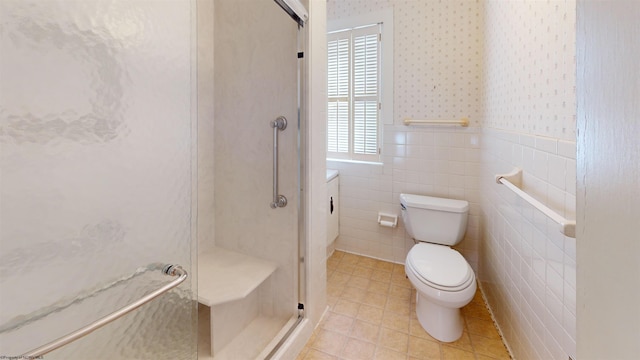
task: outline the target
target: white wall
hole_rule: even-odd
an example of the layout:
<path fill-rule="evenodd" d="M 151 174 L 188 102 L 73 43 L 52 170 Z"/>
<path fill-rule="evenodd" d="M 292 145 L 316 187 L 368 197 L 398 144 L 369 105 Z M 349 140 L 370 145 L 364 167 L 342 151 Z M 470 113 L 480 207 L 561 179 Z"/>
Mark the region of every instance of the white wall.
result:
<path fill-rule="evenodd" d="M 578 359 L 637 359 L 640 352 L 639 336 L 640 332 L 640 290 L 638 286 L 640 255 L 640 164 L 640 123 L 638 119 L 640 115 L 640 68 L 638 64 L 640 45 L 637 40 L 640 35 L 640 3 L 633 1 L 615 1 L 599 2 L 580 0 L 578 4 L 578 204 Z"/>
<path fill-rule="evenodd" d="M 479 281 L 500 328 L 515 358 L 522 359 L 566 359 L 568 355 L 576 357 L 576 240 L 562 236 L 555 224 L 494 180 L 495 173 L 509 173 L 515 166 L 523 169 L 523 188 L 534 197 L 567 218 L 575 219 L 575 72 L 574 56 L 575 42 L 575 2 L 542 2 L 534 1 L 510 2 L 489 0 L 484 3 L 485 38 L 484 42 L 482 162 L 482 230 Z"/>
<path fill-rule="evenodd" d="M 468 200 L 471 204 L 470 219 L 465 239 L 458 248 L 472 265 L 477 269 L 479 228 L 479 203 L 478 184 L 480 153 L 480 143 L 477 126 L 480 118 L 481 14 L 478 3 L 466 1 L 427 2 L 423 1 L 358 0 L 328 1 L 327 17 L 332 20 L 393 7 L 394 18 L 394 125 L 385 125 L 383 131 L 382 165 L 369 165 L 330 161 L 326 166 L 340 170 L 341 194 L 340 234 L 335 248 L 390 261 L 402 263 L 413 244 L 401 224 L 397 229 L 385 228 L 377 225 L 377 215 L 379 211 L 399 214 L 399 193 L 406 192 Z M 468 116 L 472 126 L 468 128 L 421 126 L 403 126 L 403 118 L 426 119 L 458 119 Z"/>

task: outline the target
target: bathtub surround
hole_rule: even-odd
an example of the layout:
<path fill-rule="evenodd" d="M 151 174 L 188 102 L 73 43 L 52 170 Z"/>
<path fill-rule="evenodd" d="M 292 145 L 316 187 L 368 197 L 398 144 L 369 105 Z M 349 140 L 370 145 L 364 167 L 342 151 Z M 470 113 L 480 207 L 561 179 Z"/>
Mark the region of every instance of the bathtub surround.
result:
<path fill-rule="evenodd" d="M 568 219 L 575 219 L 576 200 L 575 89 L 575 1 L 523 2 L 487 1 L 472 2 L 360 1 L 359 0 L 328 2 L 328 18 L 375 10 L 379 7 L 393 6 L 395 17 L 395 124 L 384 126 L 383 164 L 371 165 L 328 161 L 329 166 L 341 171 L 341 234 L 336 243 L 337 249 L 402 263 L 413 242 L 406 235 L 402 224 L 395 230 L 377 227 L 375 214 L 379 211 L 399 211 L 397 194 L 403 191 L 468 200 L 471 205 L 468 234 L 458 249 L 477 272 L 479 281 L 505 339 L 515 357 L 525 359 L 548 358 L 565 359 L 576 354 L 576 239 L 565 238 L 550 221 L 494 181 L 494 174 L 510 172 L 515 166 L 523 168 L 524 188 L 536 198 Z M 469 115 L 472 127 L 466 128 L 400 125 L 404 117 L 431 119 L 455 119 Z"/>

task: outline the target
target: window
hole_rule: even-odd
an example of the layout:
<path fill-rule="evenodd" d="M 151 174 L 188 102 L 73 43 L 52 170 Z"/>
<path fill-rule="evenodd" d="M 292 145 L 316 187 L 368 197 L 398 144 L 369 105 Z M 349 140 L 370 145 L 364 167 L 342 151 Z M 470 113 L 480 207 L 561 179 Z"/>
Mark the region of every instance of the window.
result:
<path fill-rule="evenodd" d="M 393 123 L 393 9 L 390 7 L 379 11 L 327 21 L 328 34 L 327 38 L 328 82 L 327 157 L 331 159 L 363 161 L 379 163 L 382 144 L 383 125 Z"/>
<path fill-rule="evenodd" d="M 328 107 L 327 146 L 328 156 L 332 158 L 369 161 L 379 161 L 380 147 L 380 116 L 381 102 L 380 97 L 381 51 L 381 23 L 366 26 L 332 32 L 328 34 Z"/>

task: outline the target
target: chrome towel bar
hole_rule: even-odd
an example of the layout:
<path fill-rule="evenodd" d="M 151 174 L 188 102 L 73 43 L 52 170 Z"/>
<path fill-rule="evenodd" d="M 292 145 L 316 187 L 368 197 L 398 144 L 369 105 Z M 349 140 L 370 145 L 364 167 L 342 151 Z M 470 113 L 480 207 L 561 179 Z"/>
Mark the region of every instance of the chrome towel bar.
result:
<path fill-rule="evenodd" d="M 20 356 L 21 359 L 31 359 L 39 357 L 59 348 L 89 334 L 98 329 L 131 312 L 181 284 L 188 276 L 187 272 L 179 265 L 167 265 L 161 270 L 165 275 L 174 276 L 178 276 L 178 278 L 158 289 L 150 293 L 136 301 L 110 314 L 103 317 L 84 327 L 28 352 Z"/>
<path fill-rule="evenodd" d="M 515 168 L 511 173 L 505 174 L 497 174 L 495 177 L 496 183 L 504 185 L 523 199 L 560 225 L 560 232 L 568 237 L 575 238 L 576 234 L 575 233 L 576 224 L 575 220 L 568 220 L 560 215 L 525 192 L 520 187 L 522 176 L 522 170 L 519 168 Z"/>

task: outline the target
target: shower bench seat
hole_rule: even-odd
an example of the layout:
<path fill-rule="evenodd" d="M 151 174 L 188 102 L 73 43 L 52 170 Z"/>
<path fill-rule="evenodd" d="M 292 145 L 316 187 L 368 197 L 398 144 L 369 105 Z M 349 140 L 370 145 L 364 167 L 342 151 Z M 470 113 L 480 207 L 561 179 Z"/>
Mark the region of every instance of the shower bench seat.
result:
<path fill-rule="evenodd" d="M 216 355 L 250 324 L 258 317 L 258 289 L 271 275 L 277 268 L 277 263 L 217 247 L 212 250 L 198 255 L 198 302 L 209 308 L 209 320 L 211 352 L 212 356 Z"/>

